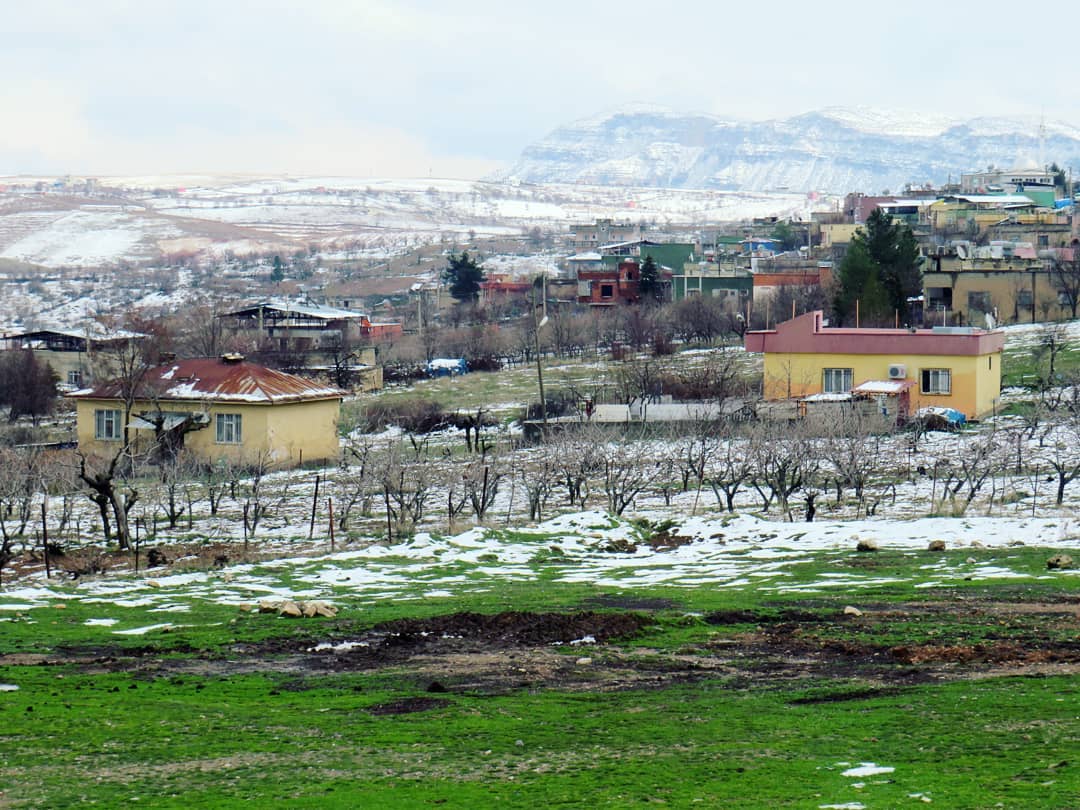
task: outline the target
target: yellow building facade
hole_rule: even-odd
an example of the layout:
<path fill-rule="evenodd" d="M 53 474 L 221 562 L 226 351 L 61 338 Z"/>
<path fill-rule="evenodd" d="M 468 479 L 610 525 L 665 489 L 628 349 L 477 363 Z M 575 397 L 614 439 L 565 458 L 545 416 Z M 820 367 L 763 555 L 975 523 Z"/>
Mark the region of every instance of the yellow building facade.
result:
<path fill-rule="evenodd" d="M 131 396 L 124 394 L 123 386 L 116 381 L 69 395 L 76 403 L 78 446 L 89 455 L 111 456 L 126 444 L 134 454 L 148 453 L 168 439 L 197 459 L 282 468 L 300 464 L 336 461 L 339 454 L 338 425 L 342 392 L 295 376 L 236 360 L 185 360 L 148 370 Z"/>
<path fill-rule="evenodd" d="M 747 351 L 764 352 L 763 394 L 767 400 L 795 399 L 822 393 L 843 394 L 860 385 L 873 381 L 891 381 L 897 392 L 906 398 L 906 409 L 910 414 L 924 407 L 953 408 L 974 420 L 994 413 L 1000 395 L 1001 359 L 1005 333 L 970 328 L 906 329 L 830 329 L 824 325 L 823 314 L 818 310 L 778 325 L 774 330 L 748 332 L 745 337 Z"/>

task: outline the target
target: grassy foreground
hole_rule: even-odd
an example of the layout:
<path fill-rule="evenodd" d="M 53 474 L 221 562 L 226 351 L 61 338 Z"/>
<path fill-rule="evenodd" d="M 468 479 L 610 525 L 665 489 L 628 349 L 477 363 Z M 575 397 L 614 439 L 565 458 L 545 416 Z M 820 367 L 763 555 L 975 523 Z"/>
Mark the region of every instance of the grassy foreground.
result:
<path fill-rule="evenodd" d="M 138 634 L 105 631 L 91 622 L 104 613 L 101 604 L 73 599 L 17 613 L 0 623 L 0 683 L 19 687 L 0 691 L 0 807 L 84 806 L 365 808 L 594 806 L 749 807 L 951 807 L 1063 808 L 1080 806 L 1080 697 L 1075 576 L 1033 577 L 919 589 L 896 583 L 845 593 L 782 594 L 752 585 L 719 589 L 646 588 L 617 592 L 541 579 L 462 597 L 353 603 L 342 593 L 334 619 L 290 620 L 195 599 L 177 626 Z M 632 616 L 633 631 L 609 638 L 508 635 L 502 627 L 532 628 L 552 614 L 575 615 L 579 624 Z M 917 556 L 882 554 L 879 573 L 899 574 L 926 563 Z M 161 611 L 125 606 L 121 629 L 159 624 Z M 513 609 L 535 613 L 486 626 L 466 610 L 490 616 Z M 317 644 L 364 640 L 357 648 L 318 652 Z M 460 633 L 434 623 L 456 614 Z M 809 581 L 822 570 L 810 562 L 803 573 Z M 466 624 L 486 629 L 469 637 Z"/>

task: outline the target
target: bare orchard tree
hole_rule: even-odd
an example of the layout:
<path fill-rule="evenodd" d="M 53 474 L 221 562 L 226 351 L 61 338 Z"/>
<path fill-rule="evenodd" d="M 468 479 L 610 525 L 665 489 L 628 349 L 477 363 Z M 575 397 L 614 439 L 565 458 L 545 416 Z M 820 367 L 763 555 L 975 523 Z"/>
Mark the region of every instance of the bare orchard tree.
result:
<path fill-rule="evenodd" d="M 344 448 L 339 468 L 330 480 L 330 489 L 335 505 L 335 517 L 338 531 L 347 532 L 353 515 L 358 511 L 362 515 L 370 515 L 375 496 L 375 446 L 369 437 L 349 438 Z"/>
<path fill-rule="evenodd" d="M 462 475 L 465 492 L 477 521 L 482 521 L 494 502 L 499 490 L 499 486 L 505 474 L 501 460 L 495 457 L 487 457 L 472 461 L 465 468 Z"/>
<path fill-rule="evenodd" d="M 959 437 L 955 450 L 947 459 L 938 461 L 935 465 L 935 477 L 941 488 L 941 498 L 936 511 L 943 511 L 947 503 L 953 516 L 963 516 L 986 482 L 999 471 L 1005 462 L 1005 455 L 1000 451 L 999 436 L 989 433 L 976 437 Z"/>
<path fill-rule="evenodd" d="M 16 448 L 0 447 L 0 534 L 6 547 L 12 539 L 24 537 L 29 523 L 33 519 L 35 499 L 39 497 L 44 485 L 41 451 L 35 448 Z"/>
<path fill-rule="evenodd" d="M 137 471 L 134 458 L 123 447 L 108 457 L 89 456 L 79 453 L 77 475 L 89 491 L 86 496 L 97 506 L 102 522 L 103 535 L 106 542 L 112 541 L 114 535 L 120 549 L 129 549 L 131 545 L 131 532 L 128 517 L 131 510 L 139 499 L 139 493 L 135 485 Z"/>
<path fill-rule="evenodd" d="M 229 484 L 230 493 L 241 509 L 245 543 L 254 537 L 259 526 L 271 510 L 269 495 L 265 480 L 271 466 L 270 452 L 263 451 L 251 458 L 241 460 L 229 466 L 231 477 Z"/>
<path fill-rule="evenodd" d="M 600 448 L 602 433 L 598 430 L 586 430 L 573 433 L 565 433 L 553 438 L 548 444 L 557 472 L 558 477 L 566 491 L 569 506 L 584 509 L 590 493 L 589 483 L 592 478 L 602 467 L 602 455 Z"/>
<path fill-rule="evenodd" d="M 729 435 L 719 443 L 714 453 L 709 456 L 705 472 L 705 476 L 713 492 L 718 504 L 722 504 L 729 513 L 733 513 L 735 500 L 738 492 L 746 486 L 754 469 L 756 455 L 752 452 L 753 443 L 744 436 Z"/>
<path fill-rule="evenodd" d="M 1058 387 L 1057 363 L 1060 356 L 1070 345 L 1067 325 L 1063 323 L 1046 323 L 1041 326 L 1038 333 L 1037 342 L 1034 353 L 1040 364 L 1045 359 L 1047 365 L 1045 371 L 1039 376 L 1039 385 L 1040 391 L 1044 392 Z"/>
<path fill-rule="evenodd" d="M 867 485 L 871 477 L 881 469 L 883 444 L 881 420 L 875 419 L 856 409 L 845 409 L 837 412 L 833 421 L 826 425 L 823 438 L 817 443 L 822 457 L 829 466 L 838 509 L 843 503 L 844 491 L 849 488 L 853 491 L 856 503 L 856 517 L 861 517 L 865 505 Z"/>
<path fill-rule="evenodd" d="M 777 420 L 769 420 L 757 424 L 752 432 L 751 449 L 753 464 L 751 483 L 762 499 L 763 508 L 766 512 L 774 500 L 788 521 L 793 520 L 790 502 L 793 495 L 800 490 L 808 477 L 816 474 L 820 465 L 820 460 L 808 439 L 804 426 L 796 423 L 791 424 Z"/>
<path fill-rule="evenodd" d="M 187 453 L 181 451 L 171 458 L 163 461 L 158 468 L 158 481 L 155 490 L 157 504 L 162 510 L 168 522 L 169 529 L 176 529 L 182 517 L 186 514 L 188 518 L 188 529 L 192 524 L 192 510 L 194 498 L 196 465 Z"/>
<path fill-rule="evenodd" d="M 433 466 L 427 456 L 414 448 L 411 458 L 401 440 L 390 442 L 380 457 L 376 468 L 386 513 L 388 541 L 412 532 L 422 520 L 433 489 Z"/>
<path fill-rule="evenodd" d="M 656 464 L 643 458 L 641 444 L 622 441 L 612 441 L 599 447 L 600 461 L 600 469 L 609 512 L 620 517 L 639 494 L 650 484 L 655 473 Z"/>
<path fill-rule="evenodd" d="M 117 543 L 122 550 L 131 547 L 131 532 L 127 515 L 140 497 L 135 484 L 138 464 L 142 460 L 136 457 L 131 420 L 136 401 L 144 394 L 144 380 L 150 365 L 139 342 L 134 339 L 114 342 L 107 351 L 100 352 L 97 358 L 102 374 L 114 373 L 113 383 L 120 406 L 118 440 L 105 456 L 88 456 L 80 451 L 78 459 L 78 477 L 89 490 L 88 496 L 97 506 L 101 515 L 106 542 L 111 541 L 110 516 L 114 525 Z"/>
<path fill-rule="evenodd" d="M 1055 504 L 1060 507 L 1063 503 L 1066 487 L 1080 475 L 1080 425 L 1075 418 L 1069 418 L 1056 425 L 1054 430 L 1045 446 L 1035 455 L 1035 462 L 1040 465 L 1044 465 L 1053 471 L 1053 477 L 1056 488 L 1055 495 Z"/>
<path fill-rule="evenodd" d="M 515 471 L 515 475 L 524 488 L 529 511 L 529 519 L 533 521 L 542 520 L 544 510 L 558 474 L 558 467 L 556 461 L 545 451 L 539 458 L 532 460 L 525 460 L 518 462 Z"/>

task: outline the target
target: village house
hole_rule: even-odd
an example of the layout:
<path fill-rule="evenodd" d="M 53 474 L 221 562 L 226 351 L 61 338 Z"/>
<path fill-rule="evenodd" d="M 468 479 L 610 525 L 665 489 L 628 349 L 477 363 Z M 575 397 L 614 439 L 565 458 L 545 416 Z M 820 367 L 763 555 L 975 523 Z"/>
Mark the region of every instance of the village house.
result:
<path fill-rule="evenodd" d="M 111 456 L 127 442 L 135 453 L 152 453 L 160 448 L 183 449 L 203 461 L 223 460 L 243 464 L 266 463 L 276 468 L 293 466 L 306 462 L 336 461 L 339 445 L 337 428 L 343 391 L 245 361 L 241 355 L 226 354 L 220 358 L 180 360 L 145 370 L 136 381 L 115 380 L 69 394 L 76 406 L 78 447 L 88 455 Z"/>
<path fill-rule="evenodd" d="M 118 372 L 117 359 L 125 348 L 144 339 L 146 335 L 125 330 L 110 330 L 95 322 L 80 329 L 46 329 L 6 335 L 3 339 L 4 349 L 27 349 L 33 352 L 37 360 L 48 365 L 56 376 L 60 389 L 69 391 L 81 388 L 101 378 L 106 378 Z"/>
<path fill-rule="evenodd" d="M 376 361 L 375 342 L 394 339 L 402 334 L 402 324 L 373 322 L 362 311 L 298 301 L 274 300 L 255 304 L 220 315 L 223 321 L 246 346 L 246 351 L 268 363 L 294 372 L 313 373 L 330 373 L 336 377 L 348 376 L 360 390 L 372 390 L 382 387 L 382 372 Z"/>
<path fill-rule="evenodd" d="M 772 330 L 747 332 L 744 339 L 747 351 L 764 353 L 764 396 L 766 400 L 793 400 L 821 394 L 846 395 L 857 389 L 883 399 L 881 404 L 901 420 L 923 408 L 946 408 L 958 411 L 970 419 L 978 419 L 995 412 L 1000 394 L 1001 356 L 1005 340 L 1004 332 L 965 327 L 937 327 L 929 329 L 828 328 L 820 309 L 779 324 Z"/>
<path fill-rule="evenodd" d="M 610 307 L 619 304 L 635 304 L 640 300 L 640 269 L 635 259 L 621 261 L 617 267 L 578 271 L 578 299 L 580 303 L 595 307 Z"/>
<path fill-rule="evenodd" d="M 998 243 L 989 246 L 969 247 L 961 244 L 952 255 L 932 256 L 923 276 L 926 306 L 924 317 L 925 325 L 986 325 L 988 314 L 997 324 L 1041 321 L 1071 317 L 1070 299 L 1063 281 L 1074 286 L 1072 264 L 1077 249 L 1065 248 L 1037 251 L 1031 244 Z M 1059 272 L 1057 262 L 1065 262 L 1066 270 Z"/>

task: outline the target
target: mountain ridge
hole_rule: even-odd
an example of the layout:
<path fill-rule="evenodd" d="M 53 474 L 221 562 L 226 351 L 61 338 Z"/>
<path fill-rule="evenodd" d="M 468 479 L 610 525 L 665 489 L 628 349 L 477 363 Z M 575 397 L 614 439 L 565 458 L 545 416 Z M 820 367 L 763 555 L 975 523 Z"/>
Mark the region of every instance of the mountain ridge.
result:
<path fill-rule="evenodd" d="M 906 185 L 941 184 L 951 178 L 992 165 L 1003 169 L 1016 168 L 1018 163 L 1040 165 L 1037 154 L 1064 167 L 1080 161 L 1080 128 L 1062 121 L 1044 121 L 1032 116 L 985 116 L 967 119 L 864 107 L 827 107 L 780 119 L 753 121 L 698 112 L 681 112 L 654 105 L 634 105 L 565 124 L 524 149 L 520 158 L 496 178 L 521 182 L 718 189 L 736 191 L 784 190 L 827 193 L 896 191 Z"/>

